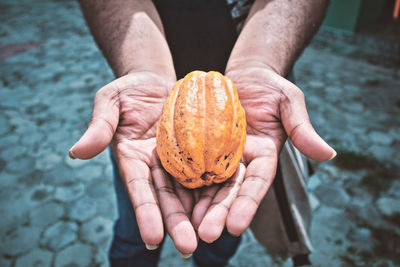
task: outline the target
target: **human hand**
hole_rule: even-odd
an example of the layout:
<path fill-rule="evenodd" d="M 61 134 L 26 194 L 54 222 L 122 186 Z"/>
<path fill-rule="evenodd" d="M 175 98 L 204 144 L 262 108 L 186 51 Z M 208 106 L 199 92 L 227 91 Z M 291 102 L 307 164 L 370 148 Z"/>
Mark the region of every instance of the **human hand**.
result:
<path fill-rule="evenodd" d="M 126 75 L 106 85 L 97 92 L 95 97 L 91 121 L 87 130 L 81 138 L 71 149 L 69 153 L 72 158 L 89 159 L 100 153 L 110 144 L 122 178 L 133 205 L 141 236 L 147 247 L 154 249 L 164 238 L 163 222 L 177 249 L 183 254 L 191 254 L 197 246 L 197 237 L 189 219 L 192 206 L 192 193 L 171 181 L 170 177 L 162 168 L 157 155 L 155 135 L 157 123 L 162 111 L 163 104 L 175 81 L 150 72 L 134 72 Z"/>
<path fill-rule="evenodd" d="M 245 110 L 247 123 L 247 138 L 242 160 L 237 171 L 231 180 L 221 185 L 215 185 L 202 191 L 198 201 L 193 210 L 192 222 L 201 239 L 207 242 L 213 242 L 220 236 L 225 226 L 232 235 L 239 235 L 247 229 L 260 203 L 266 194 L 275 176 L 279 153 L 288 136 L 298 150 L 311 159 L 319 161 L 329 160 L 337 154 L 315 131 L 310 123 L 305 104 L 303 94 L 300 89 L 271 70 L 263 67 L 250 67 L 230 70 L 226 74 L 236 85 L 241 103 Z"/>

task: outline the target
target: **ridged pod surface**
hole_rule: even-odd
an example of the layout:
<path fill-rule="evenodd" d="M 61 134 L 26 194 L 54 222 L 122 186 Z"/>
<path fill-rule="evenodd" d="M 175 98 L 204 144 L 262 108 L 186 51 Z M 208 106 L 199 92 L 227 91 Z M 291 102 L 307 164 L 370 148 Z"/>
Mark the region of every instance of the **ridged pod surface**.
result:
<path fill-rule="evenodd" d="M 180 80 L 176 82 L 164 105 L 161 117 L 158 124 L 156 137 L 157 141 L 157 152 L 164 169 L 174 177 L 179 183 L 188 188 L 197 188 L 223 182 L 233 175 L 237 168 L 243 152 L 246 138 L 246 120 L 244 110 L 239 100 L 236 88 L 232 81 L 218 72 L 193 71 Z"/>

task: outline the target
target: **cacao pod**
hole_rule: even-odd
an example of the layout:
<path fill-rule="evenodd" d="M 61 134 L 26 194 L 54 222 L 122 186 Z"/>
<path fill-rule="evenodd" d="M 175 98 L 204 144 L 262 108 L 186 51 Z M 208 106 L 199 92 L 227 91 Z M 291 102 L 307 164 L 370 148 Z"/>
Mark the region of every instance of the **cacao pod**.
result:
<path fill-rule="evenodd" d="M 197 188 L 215 183 L 222 183 L 232 176 L 238 167 L 244 148 L 246 137 L 246 120 L 244 110 L 239 100 L 236 88 L 232 81 L 218 72 L 211 71 L 207 73 L 202 71 L 193 71 L 177 82 L 164 103 L 162 114 L 158 123 L 156 136 L 157 142 L 157 152 L 163 167 L 169 173 L 180 183 L 187 188 Z"/>

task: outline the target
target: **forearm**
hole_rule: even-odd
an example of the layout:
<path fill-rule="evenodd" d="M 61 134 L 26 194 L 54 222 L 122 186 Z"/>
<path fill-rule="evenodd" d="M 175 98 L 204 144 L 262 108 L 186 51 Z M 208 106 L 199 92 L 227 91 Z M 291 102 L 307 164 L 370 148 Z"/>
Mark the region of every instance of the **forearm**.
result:
<path fill-rule="evenodd" d="M 256 0 L 247 19 L 244 27 L 232 51 L 227 67 L 227 72 L 233 69 L 249 66 L 265 66 L 272 69 L 284 77 L 291 68 L 299 55 L 315 33 L 323 19 L 329 0 Z"/>
<path fill-rule="evenodd" d="M 135 1 L 122 0 L 104 1 L 79 0 L 81 7 L 88 25 L 98 45 L 117 77 L 133 71 L 150 71 L 166 77 L 171 77 L 176 78 L 171 55 L 164 34 L 162 24 L 155 7 L 151 0 Z"/>

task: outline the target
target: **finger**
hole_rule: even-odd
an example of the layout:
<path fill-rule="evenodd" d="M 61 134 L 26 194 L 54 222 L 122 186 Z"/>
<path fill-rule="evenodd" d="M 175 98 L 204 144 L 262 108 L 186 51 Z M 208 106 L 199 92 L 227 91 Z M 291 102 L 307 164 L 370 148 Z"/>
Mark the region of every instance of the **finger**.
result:
<path fill-rule="evenodd" d="M 190 218 L 192 213 L 193 207 L 193 199 L 192 192 L 184 187 L 178 182 L 174 179 L 173 180 L 173 184 L 174 190 L 177 196 L 181 202 L 188 217 Z"/>
<path fill-rule="evenodd" d="M 194 203 L 197 203 L 199 201 L 202 188 L 198 189 L 194 189 L 193 192 L 193 199 Z"/>
<path fill-rule="evenodd" d="M 211 202 L 220 186 L 222 185 L 218 184 L 214 184 L 212 186 L 200 189 L 196 191 L 198 195 L 198 196 L 195 203 L 196 203 L 193 209 L 191 221 L 194 228 L 197 232 L 199 226 L 205 215 L 207 210 L 210 206 Z"/>
<path fill-rule="evenodd" d="M 223 184 L 214 197 L 208 209 L 204 218 L 201 222 L 198 231 L 199 237 L 204 241 L 209 243 L 213 242 L 219 238 L 226 224 L 226 221 L 228 214 L 230 208 L 237 196 L 243 181 L 245 175 L 246 167 L 241 163 L 240 163 L 237 170 L 232 178 Z"/>
<path fill-rule="evenodd" d="M 266 194 L 272 182 L 276 172 L 277 160 L 277 155 L 271 156 L 264 156 L 253 159 L 247 167 L 243 183 L 241 186 L 236 198 L 231 207 L 228 214 L 226 224 L 228 231 L 233 235 L 237 236 L 244 232 L 249 226 L 256 212 L 259 205 Z"/>
<path fill-rule="evenodd" d="M 119 119 L 119 110 L 118 106 L 117 89 L 112 82 L 98 91 L 95 96 L 91 120 L 86 131 L 76 144 L 69 150 L 69 156 L 72 158 L 88 159 L 93 157 L 100 153 L 109 145 L 117 127 Z"/>
<path fill-rule="evenodd" d="M 303 93 L 296 86 L 286 91 L 288 91 L 280 105 L 281 119 L 286 132 L 291 140 L 298 150 L 311 159 L 318 161 L 322 161 L 329 160 L 336 156 L 335 150 L 328 145 L 315 131 L 310 122 L 305 103 Z"/>
<path fill-rule="evenodd" d="M 142 239 L 148 246 L 156 246 L 161 243 L 164 237 L 163 221 L 158 201 L 152 182 L 151 173 L 147 164 L 141 161 L 119 157 L 118 160 L 119 168 L 121 175 L 124 179 L 127 190 L 132 202 L 135 212 L 138 225 Z"/>
<path fill-rule="evenodd" d="M 172 182 L 160 165 L 152 165 L 152 173 L 155 187 L 158 197 L 164 220 L 167 230 L 177 249 L 184 255 L 192 254 L 197 247 L 197 239 L 196 234 L 190 221 L 181 202 L 174 191 Z"/>

